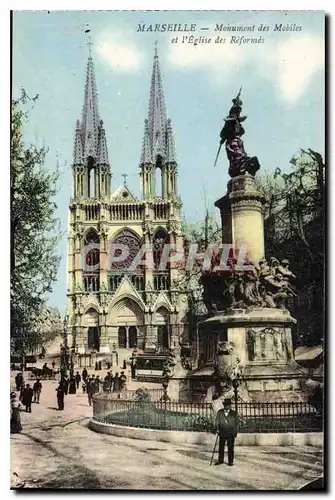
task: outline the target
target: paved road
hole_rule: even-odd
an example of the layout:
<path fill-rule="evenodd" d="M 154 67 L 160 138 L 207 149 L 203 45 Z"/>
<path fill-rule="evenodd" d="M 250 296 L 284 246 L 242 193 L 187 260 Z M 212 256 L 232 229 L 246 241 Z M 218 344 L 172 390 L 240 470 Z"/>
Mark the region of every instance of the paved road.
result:
<path fill-rule="evenodd" d="M 23 430 L 21 434 L 11 436 L 11 471 L 17 473 L 12 485 L 23 484 L 27 487 L 48 488 L 105 488 L 139 490 L 143 489 L 160 490 L 249 490 L 286 489 L 295 490 L 322 473 L 322 451 L 316 448 L 306 447 L 236 447 L 236 466 L 209 466 L 212 449 L 201 445 L 176 445 L 165 443 L 114 437 L 92 432 L 87 426 L 92 410 L 88 405 L 87 396 L 81 394 L 65 396 L 65 409 L 62 413 L 56 409 L 56 382 L 44 382 L 40 405 L 32 404 L 32 414 L 22 413 Z"/>

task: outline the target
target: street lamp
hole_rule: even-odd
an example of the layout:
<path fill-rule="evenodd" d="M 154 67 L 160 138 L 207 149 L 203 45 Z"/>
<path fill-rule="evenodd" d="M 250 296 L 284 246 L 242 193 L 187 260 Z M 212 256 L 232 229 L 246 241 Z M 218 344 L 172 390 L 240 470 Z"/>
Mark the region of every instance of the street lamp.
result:
<path fill-rule="evenodd" d="M 69 315 L 65 314 L 63 322 L 63 328 L 64 344 L 66 348 L 68 347 L 67 334 L 68 320 L 68 316 Z"/>
<path fill-rule="evenodd" d="M 238 378 L 234 378 L 232 382 L 234 390 L 235 409 L 236 415 L 238 412 L 238 388 L 240 384 L 240 380 Z"/>
<path fill-rule="evenodd" d="M 61 345 L 60 354 L 60 369 L 61 375 L 66 376 L 68 365 L 68 356 L 67 335 L 67 330 L 68 318 L 67 314 L 65 314 L 63 324 L 63 329 L 64 345 L 65 346 Z"/>

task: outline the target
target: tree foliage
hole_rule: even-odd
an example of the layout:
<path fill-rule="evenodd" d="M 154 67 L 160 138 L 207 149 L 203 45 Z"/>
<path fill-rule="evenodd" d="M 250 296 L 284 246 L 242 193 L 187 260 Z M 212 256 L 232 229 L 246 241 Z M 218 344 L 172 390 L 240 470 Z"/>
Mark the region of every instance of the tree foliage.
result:
<path fill-rule="evenodd" d="M 287 257 L 290 261 L 290 267 L 297 277 L 296 284 L 298 295 L 293 304 L 293 313 L 298 321 L 297 334 L 301 344 L 319 344 L 322 338 L 324 321 L 324 245 L 325 223 L 325 166 L 322 156 L 317 152 L 311 149 L 305 150 L 301 149 L 298 155 L 292 158 L 290 162 L 292 168 L 290 172 L 284 173 L 278 168 L 274 174 L 264 174 L 257 177 L 258 186 L 266 200 L 265 231 L 265 244 L 267 257 L 273 255 L 281 259 Z"/>
<path fill-rule="evenodd" d="M 34 145 L 24 143 L 24 126 L 29 118 L 29 110 L 34 106 L 38 96 L 30 99 L 23 90 L 21 96 L 12 102 L 11 147 L 11 177 L 10 181 L 11 201 L 11 346 L 13 350 L 22 352 L 33 348 L 41 342 L 40 320 L 47 295 L 52 291 L 52 284 L 56 279 L 59 262 L 56 247 L 60 235 L 59 228 L 59 221 L 55 215 L 57 207 L 53 200 L 56 193 L 56 182 L 58 178 L 58 170 L 52 171 L 47 170 L 44 164 L 47 152 L 45 147 L 38 148 Z"/>
<path fill-rule="evenodd" d="M 184 220 L 183 225 L 183 233 L 185 237 L 189 242 L 207 245 L 211 243 L 221 243 L 221 235 L 222 231 L 219 223 L 214 213 L 210 213 L 207 209 L 203 220 L 190 222 Z"/>
<path fill-rule="evenodd" d="M 62 318 L 60 313 L 58 309 L 53 307 L 48 307 L 43 309 L 40 315 L 38 327 L 39 336 L 41 341 L 41 346 L 53 342 L 57 337 L 62 338 L 64 334 L 64 327 Z"/>
<path fill-rule="evenodd" d="M 283 242 L 294 239 L 303 246 L 310 261 L 316 265 L 323 264 L 324 254 L 325 192 L 325 165 L 320 154 L 310 149 L 306 150 L 301 149 L 299 155 L 291 159 L 292 171 L 288 173 L 283 173 L 277 168 L 274 174 L 264 174 L 256 179 L 259 187 L 266 199 L 266 227 L 268 239 L 268 245 L 271 251 Z"/>

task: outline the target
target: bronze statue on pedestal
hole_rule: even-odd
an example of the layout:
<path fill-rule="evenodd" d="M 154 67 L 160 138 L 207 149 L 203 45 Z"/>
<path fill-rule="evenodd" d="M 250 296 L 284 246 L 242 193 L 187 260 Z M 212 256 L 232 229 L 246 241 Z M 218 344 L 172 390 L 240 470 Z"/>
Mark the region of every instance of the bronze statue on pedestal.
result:
<path fill-rule="evenodd" d="M 220 133 L 220 143 L 214 167 L 216 164 L 222 145 L 225 144 L 226 148 L 226 152 L 229 162 L 229 174 L 231 178 L 248 173 L 254 176 L 260 167 L 259 162 L 257 157 L 249 157 L 246 152 L 241 137 L 245 132 L 242 122 L 246 120 L 247 116 L 240 116 L 243 102 L 240 99 L 242 87 L 241 87 L 237 95 L 237 97 L 232 100 L 233 104 L 225 121 L 225 123 Z"/>

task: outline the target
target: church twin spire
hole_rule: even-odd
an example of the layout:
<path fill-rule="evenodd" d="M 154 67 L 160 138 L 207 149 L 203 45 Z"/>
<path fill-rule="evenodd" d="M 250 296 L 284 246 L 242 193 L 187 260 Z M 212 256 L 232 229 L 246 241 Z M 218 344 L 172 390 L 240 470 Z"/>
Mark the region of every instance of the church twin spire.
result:
<path fill-rule="evenodd" d="M 100 119 L 98 105 L 98 95 L 93 60 L 90 52 L 89 54 L 86 72 L 86 78 L 84 100 L 82 111 L 82 118 L 81 123 L 77 120 L 74 149 L 74 164 L 85 164 L 90 157 L 98 164 L 109 165 L 106 138 L 102 120 Z"/>
<path fill-rule="evenodd" d="M 161 157 L 163 163 L 176 162 L 175 147 L 171 124 L 171 120 L 167 119 L 165 101 L 158 55 L 156 45 L 155 49 L 153 66 L 151 80 L 148 117 L 145 121 L 145 127 L 140 164 L 148 163 L 152 163 L 156 164 L 158 157 Z"/>
<path fill-rule="evenodd" d="M 144 199 L 151 199 L 159 197 L 165 199 L 175 199 L 177 192 L 177 162 L 171 120 L 167 119 L 165 102 L 161 75 L 157 50 L 155 46 L 154 60 L 151 79 L 148 117 L 145 121 L 144 126 L 144 134 L 142 144 L 142 151 L 140 161 L 142 184 L 142 190 Z M 160 169 L 161 181 L 161 193 L 156 192 L 156 169 Z"/>
<path fill-rule="evenodd" d="M 176 194 L 176 168 L 177 164 L 171 120 L 167 119 L 164 94 L 157 50 L 155 46 L 154 60 L 151 79 L 148 117 L 145 121 L 144 133 L 140 163 L 141 167 L 147 166 L 145 175 L 141 172 L 143 193 L 145 198 L 155 197 L 155 174 L 154 169 L 157 167 L 161 168 L 162 178 L 162 198 L 169 197 Z M 89 51 L 86 73 L 86 80 L 81 122 L 77 120 L 74 145 L 74 160 L 73 165 L 76 169 L 88 166 L 88 173 L 77 172 L 79 186 L 76 192 L 77 196 L 96 197 L 100 189 L 105 186 L 103 190 L 107 195 L 111 187 L 106 185 L 107 181 L 99 182 L 94 190 L 89 187 L 93 176 L 90 172 L 92 168 L 101 167 L 107 168 L 106 175 L 111 178 L 106 136 L 102 121 L 99 116 L 98 101 L 98 95 L 93 61 L 91 51 Z"/>

